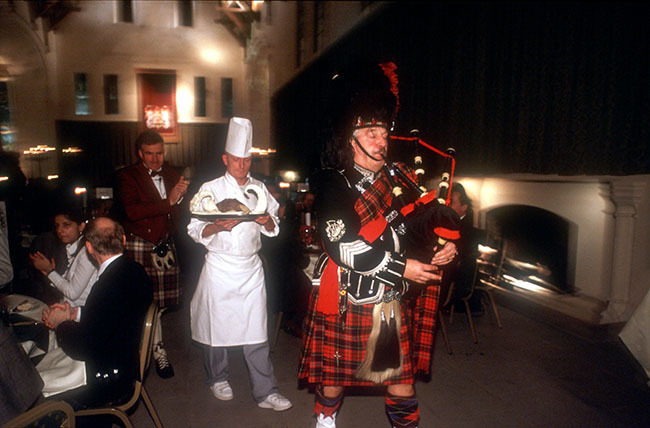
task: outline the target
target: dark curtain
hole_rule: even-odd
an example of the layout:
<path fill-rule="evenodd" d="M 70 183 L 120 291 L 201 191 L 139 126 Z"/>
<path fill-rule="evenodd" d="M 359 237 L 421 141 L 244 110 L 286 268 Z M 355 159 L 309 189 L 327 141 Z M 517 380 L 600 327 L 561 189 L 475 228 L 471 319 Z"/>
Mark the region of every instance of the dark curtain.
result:
<path fill-rule="evenodd" d="M 650 155 L 647 148 L 650 137 L 649 37 L 650 5 L 624 2 L 595 3 L 548 2 L 488 3 L 423 3 L 402 2 L 390 5 L 331 49 L 274 97 L 274 120 L 280 163 L 308 172 L 318 167 L 318 159 L 323 143 L 318 130 L 323 114 L 319 106 L 326 80 L 334 69 L 361 55 L 379 60 L 391 59 L 397 63 L 400 80 L 400 108 L 397 133 L 405 136 L 413 127 L 420 130 L 422 139 L 441 149 L 451 146 L 457 149 L 457 173 L 474 174 L 530 173 L 571 175 L 592 174 L 626 175 L 650 172 Z"/>

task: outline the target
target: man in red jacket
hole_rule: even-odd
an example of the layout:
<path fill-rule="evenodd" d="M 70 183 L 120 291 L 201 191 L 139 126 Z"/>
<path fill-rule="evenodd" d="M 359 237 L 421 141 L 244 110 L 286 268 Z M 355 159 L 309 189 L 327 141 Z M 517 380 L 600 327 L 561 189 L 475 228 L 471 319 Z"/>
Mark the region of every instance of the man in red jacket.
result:
<path fill-rule="evenodd" d="M 154 298 L 158 303 L 162 313 L 165 308 L 180 303 L 179 271 L 173 237 L 173 233 L 177 226 L 180 212 L 179 204 L 186 192 L 189 183 L 172 168 L 164 163 L 164 140 L 157 132 L 149 130 L 139 135 L 135 142 L 140 161 L 119 171 L 117 177 L 117 198 L 124 212 L 123 224 L 127 235 L 126 254 L 138 263 L 142 264 L 152 280 L 154 289 Z M 158 374 L 164 378 L 172 377 L 174 373 L 163 345 L 160 321 L 154 337 L 154 348 L 153 353 Z"/>

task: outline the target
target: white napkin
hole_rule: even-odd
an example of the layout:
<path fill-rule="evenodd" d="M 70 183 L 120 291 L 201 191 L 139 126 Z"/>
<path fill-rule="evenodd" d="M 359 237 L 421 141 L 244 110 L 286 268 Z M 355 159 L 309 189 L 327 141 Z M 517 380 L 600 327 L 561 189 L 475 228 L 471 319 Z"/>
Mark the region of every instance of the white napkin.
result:
<path fill-rule="evenodd" d="M 39 348 L 34 341 L 30 340 L 20 343 L 22 346 L 26 354 L 29 358 L 32 358 L 45 353 L 45 351 Z"/>
<path fill-rule="evenodd" d="M 87 384 L 86 383 L 85 362 L 74 360 L 65 354 L 62 349 L 57 346 L 55 335 L 50 330 L 50 344 L 49 349 L 41 361 L 37 364 L 36 368 L 44 382 L 44 387 L 42 392 L 44 397 L 64 392 Z"/>

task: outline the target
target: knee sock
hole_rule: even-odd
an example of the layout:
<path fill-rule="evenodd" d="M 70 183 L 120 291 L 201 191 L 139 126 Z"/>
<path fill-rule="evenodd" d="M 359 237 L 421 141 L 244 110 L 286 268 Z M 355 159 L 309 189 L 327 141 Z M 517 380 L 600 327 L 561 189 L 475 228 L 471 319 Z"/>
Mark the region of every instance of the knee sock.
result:
<path fill-rule="evenodd" d="M 156 352 L 156 345 L 162 346 L 163 341 L 162 334 L 162 327 L 161 318 L 163 313 L 165 312 L 166 308 L 161 308 L 158 312 L 157 322 L 155 328 L 153 332 L 153 344 L 152 349 L 155 360 L 160 356 Z"/>
<path fill-rule="evenodd" d="M 155 329 L 153 332 L 153 344 L 158 344 L 158 343 L 162 342 L 162 324 L 161 319 L 162 315 L 165 310 L 165 308 L 163 308 L 158 311 Z"/>
<path fill-rule="evenodd" d="M 417 428 L 419 423 L 419 418 L 420 414 L 418 405 L 418 401 L 415 395 L 408 397 L 398 397 L 387 394 L 385 398 L 385 404 L 386 412 L 393 427 L 396 428 Z"/>
<path fill-rule="evenodd" d="M 314 413 L 318 418 L 321 414 L 325 417 L 330 417 L 335 418 L 335 414 L 338 410 L 341 404 L 343 395 L 342 393 L 337 397 L 333 398 L 325 397 L 322 391 L 322 386 L 316 389 L 315 398 Z"/>

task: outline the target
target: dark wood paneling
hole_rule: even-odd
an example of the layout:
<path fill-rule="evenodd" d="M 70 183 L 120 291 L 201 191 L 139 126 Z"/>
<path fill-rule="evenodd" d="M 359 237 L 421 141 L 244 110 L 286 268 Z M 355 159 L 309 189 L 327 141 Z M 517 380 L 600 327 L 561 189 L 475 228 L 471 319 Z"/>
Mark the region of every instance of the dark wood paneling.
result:
<path fill-rule="evenodd" d="M 111 186 L 114 172 L 121 167 L 134 163 L 137 159 L 135 144 L 139 129 L 137 122 L 99 122 L 77 121 L 57 121 L 56 126 L 58 148 L 77 147 L 84 151 L 78 155 L 61 155 L 59 169 L 62 180 L 77 180 L 91 186 Z M 192 169 L 195 177 L 215 174 L 221 169 L 219 157 L 223 150 L 228 124 L 194 123 L 192 124 L 179 124 L 180 142 L 166 144 L 166 161 L 182 173 L 188 167 Z"/>

